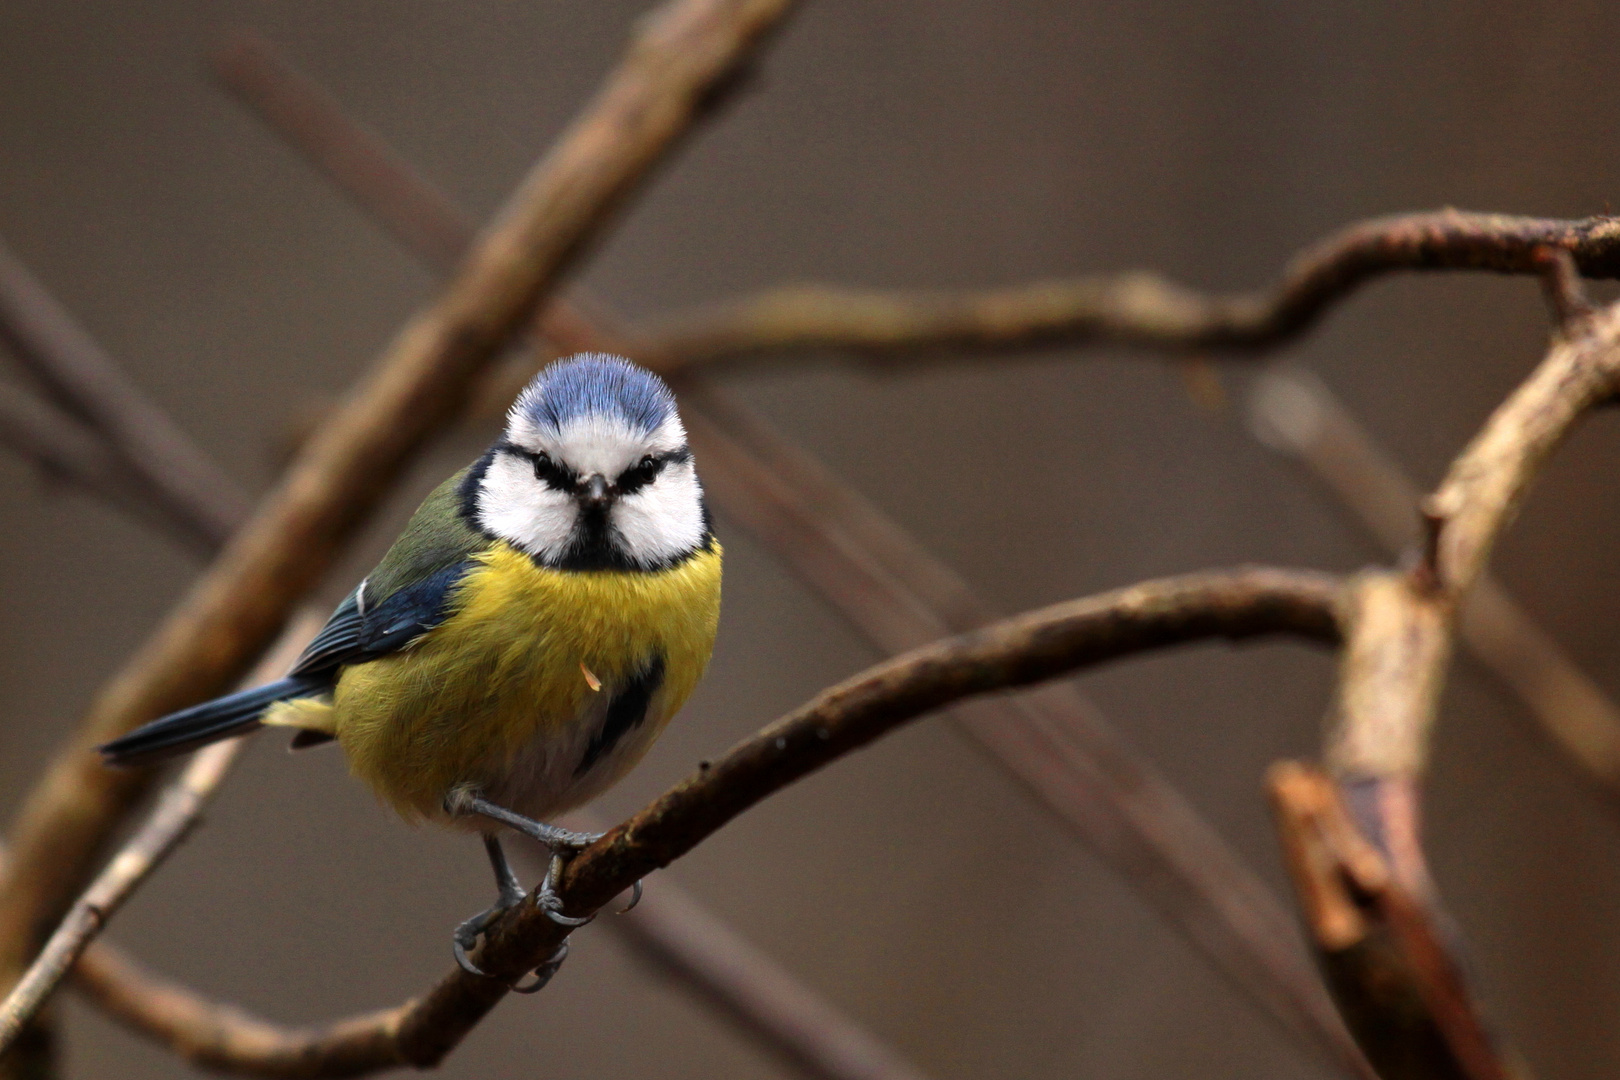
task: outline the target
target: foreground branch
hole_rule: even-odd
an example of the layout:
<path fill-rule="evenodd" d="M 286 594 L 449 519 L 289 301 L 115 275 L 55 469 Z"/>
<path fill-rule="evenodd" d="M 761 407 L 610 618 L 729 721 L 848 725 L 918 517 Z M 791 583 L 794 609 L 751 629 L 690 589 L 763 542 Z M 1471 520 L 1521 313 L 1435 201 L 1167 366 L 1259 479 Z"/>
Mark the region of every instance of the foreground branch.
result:
<path fill-rule="evenodd" d="M 1160 773 L 1133 751 L 1072 686 L 1051 685 L 1015 698 L 971 701 L 953 712 L 965 733 L 1065 827 L 1103 857 L 1168 921 L 1286 1030 L 1339 1071 L 1362 1078 L 1370 1073 L 1298 942 L 1295 922 L 1258 878 Z M 730 519 L 744 525 L 882 649 L 893 653 L 985 623 L 996 616 L 955 573 L 901 528 L 732 398 L 688 376 L 678 380 L 688 427 L 702 465 L 708 494 Z M 398 160 L 379 139 L 346 116 L 333 98 L 259 39 L 247 39 L 229 49 L 219 73 L 225 85 L 436 270 L 450 222 L 463 221 L 449 201 Z M 578 305 L 559 301 L 544 310 L 538 325 L 548 344 L 560 352 L 596 350 L 638 355 L 638 344 L 604 328 L 600 314 L 585 317 Z M 478 401 L 498 413 L 534 367 L 507 365 L 486 378 Z M 401 206 L 430 207 L 424 222 L 401 215 Z M 778 1030 L 778 1046 L 794 1034 Z"/>
<path fill-rule="evenodd" d="M 1254 569 L 1165 579 L 1037 611 L 905 654 L 847 681 L 745 741 L 611 832 L 571 861 L 559 889 L 568 912 L 592 914 L 646 874 L 676 859 L 744 810 L 807 774 L 929 711 L 965 697 L 1023 685 L 1129 654 L 1215 637 L 1238 639 L 1281 632 L 1327 643 L 1336 642 L 1337 578 L 1315 573 Z M 481 978 L 456 969 L 424 997 L 318 1029 L 286 1029 L 207 1001 L 147 974 L 117 953 L 99 950 L 83 966 L 84 980 L 109 1011 L 169 1044 L 189 1059 L 223 1071 L 265 1077 L 349 1077 L 401 1066 L 431 1067 L 439 1063 L 506 993 L 507 985 L 550 954 L 565 931 L 528 902 L 492 929 L 478 962 L 497 978 Z M 897 1078 L 904 1072 L 866 1072 Z"/>
<path fill-rule="evenodd" d="M 1201 294 L 1145 271 L 1039 283 L 986 291 L 936 294 L 874 291 L 825 286 L 789 286 L 675 318 L 646 332 L 645 362 L 666 373 L 785 351 L 823 350 L 845 352 L 873 362 L 914 358 L 940 352 L 999 352 L 1049 346 L 1113 342 L 1161 350 L 1263 350 L 1303 333 L 1332 305 L 1374 277 L 1402 270 L 1480 270 L 1524 274 L 1542 274 L 1541 249 L 1568 251 L 1580 273 L 1596 278 L 1620 277 L 1620 218 L 1599 217 L 1570 221 L 1444 210 L 1374 219 L 1351 226 L 1299 254 L 1271 290 L 1227 296 Z"/>
<path fill-rule="evenodd" d="M 1347 1076 L 1371 1076 L 1299 944 L 1295 921 L 1257 876 L 1162 774 L 1135 752 L 1071 683 L 1051 683 L 1016 697 L 981 699 L 958 705 L 950 714 L 964 734 L 1062 825 L 1114 868 L 1137 893 L 1286 1031 Z M 972 629 L 996 618 L 960 577 L 871 504 L 715 389 L 703 389 L 687 425 L 714 499 L 879 646 L 896 653 L 944 634 Z"/>
<path fill-rule="evenodd" d="M 743 742 L 586 849 L 569 863 L 558 889 L 567 914 L 591 915 L 641 878 L 677 859 L 744 810 L 809 773 L 926 713 L 969 696 L 1022 686 L 1122 656 L 1220 636 L 1236 640 L 1281 632 L 1331 644 L 1339 639 L 1335 613 L 1339 582 L 1326 574 L 1254 569 L 1165 579 L 1037 611 L 902 655 L 839 685 Z M 525 973 L 551 955 L 566 933 L 530 900 L 492 926 L 477 960 L 494 978 L 475 977 L 457 968 L 422 998 L 308 1033 L 277 1031 L 273 1044 L 254 1063 L 254 1075 L 286 1077 L 354 1076 L 401 1065 L 429 1068 L 441 1061 Z"/>
<path fill-rule="evenodd" d="M 529 176 L 439 301 L 410 322 L 370 375 L 304 449 L 281 484 L 156 635 L 98 699 L 78 736 L 31 794 L 13 833 L 12 864 L 0 887 L 0 979 L 8 986 L 68 901 L 92 856 L 143 784 L 144 774 L 107 771 L 96 758 L 92 747 L 163 713 L 221 691 L 268 642 L 297 599 L 314 585 L 337 551 L 428 435 L 456 414 L 472 380 L 525 321 L 575 256 L 649 168 L 687 131 L 711 93 L 755 41 L 787 11 L 787 0 L 674 0 L 642 25 L 626 59 L 594 102 Z"/>

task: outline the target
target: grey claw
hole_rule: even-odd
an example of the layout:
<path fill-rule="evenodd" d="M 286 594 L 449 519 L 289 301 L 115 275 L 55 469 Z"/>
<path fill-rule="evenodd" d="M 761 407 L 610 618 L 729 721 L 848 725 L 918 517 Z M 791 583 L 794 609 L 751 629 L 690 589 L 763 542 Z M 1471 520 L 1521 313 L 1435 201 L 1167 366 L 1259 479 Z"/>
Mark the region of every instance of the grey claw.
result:
<path fill-rule="evenodd" d="M 471 961 L 469 954 L 471 949 L 476 947 L 479 935 L 488 923 L 489 912 L 485 912 L 474 916 L 459 925 L 453 934 L 453 953 L 458 966 L 464 971 L 470 974 L 483 977 L 491 977 Z"/>
<path fill-rule="evenodd" d="M 578 918 L 563 915 L 558 911 L 546 906 L 545 910 L 548 917 L 554 922 L 563 926 L 573 928 L 585 925 L 594 920 L 595 914 Z"/>
<path fill-rule="evenodd" d="M 631 899 L 625 907 L 619 910 L 616 914 L 621 915 L 627 914 L 635 908 L 640 902 L 643 896 L 643 881 L 638 878 L 633 887 Z"/>
<path fill-rule="evenodd" d="M 514 993 L 533 994 L 544 988 L 556 974 L 569 953 L 569 944 L 565 939 L 559 945 L 550 958 L 533 971 L 534 981 L 526 985 L 515 984 L 510 988 Z"/>

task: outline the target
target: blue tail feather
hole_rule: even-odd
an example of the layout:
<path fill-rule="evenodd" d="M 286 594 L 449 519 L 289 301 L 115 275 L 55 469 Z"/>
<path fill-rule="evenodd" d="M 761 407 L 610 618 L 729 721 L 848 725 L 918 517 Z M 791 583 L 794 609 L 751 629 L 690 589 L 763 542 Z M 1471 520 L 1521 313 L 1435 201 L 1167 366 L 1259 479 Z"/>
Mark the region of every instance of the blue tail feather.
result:
<path fill-rule="evenodd" d="M 177 755 L 216 741 L 253 730 L 269 707 L 277 702 L 324 693 L 330 690 L 330 675 L 292 677 L 210 701 L 163 717 L 99 748 L 104 760 L 110 765 L 137 765 Z"/>

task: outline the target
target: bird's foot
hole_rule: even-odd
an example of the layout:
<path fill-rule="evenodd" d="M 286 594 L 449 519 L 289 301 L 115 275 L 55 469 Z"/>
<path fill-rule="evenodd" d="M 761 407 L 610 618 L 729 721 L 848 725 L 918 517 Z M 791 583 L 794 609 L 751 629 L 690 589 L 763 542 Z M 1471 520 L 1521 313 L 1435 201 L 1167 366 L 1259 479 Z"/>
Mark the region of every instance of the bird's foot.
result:
<path fill-rule="evenodd" d="M 486 929 L 508 911 L 529 899 L 505 865 L 504 857 L 497 856 L 500 847 L 491 840 L 489 844 L 496 867 L 500 893 L 495 905 L 459 925 L 453 935 L 453 950 L 458 966 L 468 973 L 484 977 L 492 977 L 472 961 L 471 954 Z M 554 853 L 544 879 L 534 895 L 534 902 L 552 921 L 571 930 L 591 922 L 596 916 L 572 917 L 562 914 L 563 903 L 552 884 L 563 868 L 563 857 Z M 543 988 L 557 972 L 568 955 L 569 945 L 565 937 L 546 961 L 533 970 L 531 983 L 512 985 L 513 992 L 533 993 Z"/>
<path fill-rule="evenodd" d="M 492 922 L 511 908 L 498 905 L 465 921 L 455 930 L 453 948 L 457 963 L 465 972 L 486 978 L 493 977 L 473 963 L 469 954 L 476 947 L 479 937 Z M 546 961 L 534 969 L 531 982 L 514 984 L 509 988 L 514 992 L 528 994 L 537 992 L 545 987 L 561 967 L 569 952 L 569 943 L 564 939 Z"/>
<path fill-rule="evenodd" d="M 521 901 L 525 897 L 519 897 L 517 901 L 510 903 L 502 901 L 458 925 L 453 934 L 453 951 L 458 966 L 470 974 L 486 977 L 492 977 L 473 962 L 470 955 L 477 945 L 481 935 L 494 921 Z"/>

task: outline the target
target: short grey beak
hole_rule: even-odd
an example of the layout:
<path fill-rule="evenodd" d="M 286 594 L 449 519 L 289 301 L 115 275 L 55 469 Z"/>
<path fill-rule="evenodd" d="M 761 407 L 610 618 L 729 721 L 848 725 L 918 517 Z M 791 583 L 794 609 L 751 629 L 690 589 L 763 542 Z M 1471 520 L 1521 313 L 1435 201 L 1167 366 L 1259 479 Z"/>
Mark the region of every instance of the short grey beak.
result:
<path fill-rule="evenodd" d="M 580 500 L 584 505 L 598 508 L 607 505 L 610 500 L 609 487 L 608 482 L 602 474 L 594 474 L 585 481 L 579 496 Z"/>

